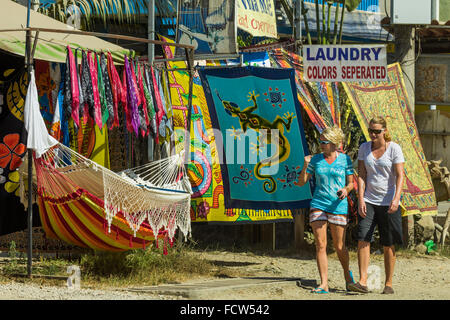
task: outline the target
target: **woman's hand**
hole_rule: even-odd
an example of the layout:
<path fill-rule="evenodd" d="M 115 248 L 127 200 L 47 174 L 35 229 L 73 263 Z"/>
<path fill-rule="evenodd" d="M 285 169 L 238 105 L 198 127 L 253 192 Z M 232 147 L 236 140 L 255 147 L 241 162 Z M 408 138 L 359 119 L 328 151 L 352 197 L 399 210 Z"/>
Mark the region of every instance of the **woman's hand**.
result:
<path fill-rule="evenodd" d="M 312 155 L 307 155 L 309 156 L 305 156 L 304 159 L 304 168 L 306 168 L 310 162 L 311 161 Z"/>
<path fill-rule="evenodd" d="M 348 195 L 347 187 L 346 189 L 345 187 L 337 191 L 338 196 L 340 200 L 341 200 L 345 199 Z"/>
<path fill-rule="evenodd" d="M 391 201 L 390 207 L 389 205 L 388 213 L 395 213 L 398 209 L 400 200 L 395 198 Z"/>
<path fill-rule="evenodd" d="M 358 202 L 358 209 L 359 215 L 363 218 L 367 217 L 366 216 L 366 205 L 364 199 L 359 199 Z"/>

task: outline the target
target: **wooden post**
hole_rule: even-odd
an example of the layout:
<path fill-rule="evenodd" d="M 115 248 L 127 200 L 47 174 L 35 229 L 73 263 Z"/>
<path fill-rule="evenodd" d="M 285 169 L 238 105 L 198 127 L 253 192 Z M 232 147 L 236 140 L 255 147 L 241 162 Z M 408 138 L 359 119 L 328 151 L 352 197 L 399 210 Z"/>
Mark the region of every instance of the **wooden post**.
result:
<path fill-rule="evenodd" d="M 404 80 L 412 114 L 414 114 L 415 106 L 415 31 L 413 25 L 394 25 L 395 49 L 394 62 L 399 62 L 404 76 Z M 406 216 L 408 217 L 403 217 L 402 222 L 404 238 L 404 246 L 411 247 L 414 243 L 414 220 L 412 216 Z"/>
<path fill-rule="evenodd" d="M 273 225 L 272 234 L 272 251 L 275 251 L 276 247 L 276 225 L 275 223 L 271 224 Z"/>
<path fill-rule="evenodd" d="M 296 209 L 294 215 L 294 230 L 295 248 L 297 249 L 301 249 L 303 248 L 305 243 L 304 239 L 305 223 L 305 215 L 307 211 L 306 209 Z"/>
<path fill-rule="evenodd" d="M 28 278 L 32 278 L 32 253 L 33 249 L 32 247 L 33 243 L 32 226 L 33 222 L 32 215 L 33 217 L 32 200 L 32 182 L 33 154 L 33 150 L 28 148 L 27 150 L 28 162 L 28 217 L 27 221 L 28 233 L 27 263 L 27 274 Z M 31 56 L 33 49 L 31 46 L 31 39 L 32 35 L 30 29 L 26 33 L 26 42 L 25 57 L 28 79 L 28 86 L 31 81 L 32 60 L 32 56 Z M 31 0 L 29 0 L 27 10 L 27 29 L 30 25 L 30 20 Z"/>

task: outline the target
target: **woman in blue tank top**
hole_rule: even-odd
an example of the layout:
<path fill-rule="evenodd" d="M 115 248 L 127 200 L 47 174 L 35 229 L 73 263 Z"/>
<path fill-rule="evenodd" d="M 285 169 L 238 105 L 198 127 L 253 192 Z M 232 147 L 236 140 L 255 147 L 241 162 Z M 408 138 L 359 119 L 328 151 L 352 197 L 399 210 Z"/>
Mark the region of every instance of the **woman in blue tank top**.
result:
<path fill-rule="evenodd" d="M 343 268 L 347 291 L 348 289 L 348 284 L 353 282 L 353 278 L 349 266 L 349 255 L 345 245 L 345 232 L 348 219 L 348 203 L 346 198 L 348 194 L 353 188 L 353 169 L 351 160 L 348 155 L 338 152 L 338 148 L 343 141 L 344 135 L 341 129 L 337 127 L 333 127 L 324 129 L 320 137 L 320 146 L 322 153 L 312 156 L 306 156 L 303 168 L 300 177 L 300 184 L 304 185 L 314 174 L 316 185 L 310 207 L 309 220 L 315 236 L 316 252 L 316 256 L 321 282 L 319 286 L 312 291 L 315 293 L 328 293 L 328 263 L 326 250 L 327 244 L 327 226 L 329 224 L 334 247 Z"/>

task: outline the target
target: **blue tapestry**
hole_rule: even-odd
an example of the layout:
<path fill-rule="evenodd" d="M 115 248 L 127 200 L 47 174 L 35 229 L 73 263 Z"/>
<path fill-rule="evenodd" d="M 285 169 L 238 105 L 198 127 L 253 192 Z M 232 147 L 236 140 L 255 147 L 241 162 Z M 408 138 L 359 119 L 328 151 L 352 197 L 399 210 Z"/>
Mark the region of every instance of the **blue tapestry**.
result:
<path fill-rule="evenodd" d="M 298 181 L 304 161 L 304 156 L 309 154 L 305 137 L 295 83 L 295 74 L 293 69 L 277 69 L 256 67 L 211 68 L 201 68 L 199 72 L 206 97 L 218 150 L 224 189 L 224 201 L 226 209 L 250 209 L 271 211 L 286 210 L 309 207 L 312 195 L 310 183 L 300 187 Z"/>

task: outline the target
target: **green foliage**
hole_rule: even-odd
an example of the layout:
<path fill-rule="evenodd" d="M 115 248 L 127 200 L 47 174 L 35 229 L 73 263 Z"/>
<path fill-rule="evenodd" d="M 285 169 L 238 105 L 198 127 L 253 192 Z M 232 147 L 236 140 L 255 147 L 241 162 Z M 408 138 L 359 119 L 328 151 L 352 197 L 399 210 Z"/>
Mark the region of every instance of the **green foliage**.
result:
<path fill-rule="evenodd" d="M 239 48 L 244 48 L 250 46 L 252 42 L 253 38 L 253 36 L 249 34 L 247 36 L 243 36 L 239 35 L 237 36 L 237 40 Z"/>
<path fill-rule="evenodd" d="M 16 250 L 16 245 L 14 241 L 11 241 L 10 244 L 9 249 L 8 256 L 13 259 L 17 257 L 18 253 Z"/>
<path fill-rule="evenodd" d="M 46 258 L 42 257 L 37 261 L 33 261 L 32 273 L 37 275 L 58 276 L 68 277 L 67 266 L 79 264 L 83 283 L 88 287 L 137 284 L 142 285 L 152 285 L 183 280 L 195 277 L 197 275 L 205 275 L 212 274 L 217 268 L 207 260 L 196 257 L 191 247 L 180 245 L 168 249 L 165 256 L 162 243 L 160 248 L 150 247 L 146 249 L 134 250 L 123 252 L 103 252 L 93 251 L 83 254 L 77 258 Z M 15 244 L 11 244 L 10 256 L 15 256 L 1 267 L 1 275 L 8 277 L 15 274 L 27 274 L 27 259 L 16 259 Z"/>
<path fill-rule="evenodd" d="M 358 7 L 362 0 L 345 0 L 345 5 L 348 11 L 351 12 L 353 11 Z"/>
<path fill-rule="evenodd" d="M 211 270 L 213 266 L 208 262 L 204 260 L 195 258 L 189 254 L 185 247 L 180 246 L 169 249 L 166 256 L 163 253 L 163 249 L 158 249 L 150 247 L 145 249 L 114 253 L 115 252 L 95 252 L 83 255 L 80 261 L 81 271 L 83 278 L 104 279 L 109 279 L 114 278 L 119 281 L 125 281 L 152 284 L 157 284 L 166 282 L 175 281 L 183 277 L 192 277 L 192 275 L 208 274 Z"/>
<path fill-rule="evenodd" d="M 328 0 L 323 2 L 322 8 L 320 8 L 319 1 L 315 0 L 316 20 L 317 40 L 318 44 L 337 44 L 338 25 L 339 23 L 339 44 L 342 40 L 342 35 L 343 25 L 345 14 L 345 10 L 341 10 L 339 19 L 339 13 L 340 9 L 339 4 L 344 3 L 346 9 L 350 12 L 354 11 L 358 6 L 362 0 Z M 336 3 L 337 4 L 335 12 L 334 23 L 334 27 L 333 34 L 331 34 L 331 6 Z M 302 11 L 301 13 L 305 22 L 305 26 L 309 26 L 308 25 L 307 10 L 304 4 L 304 0 L 300 0 L 302 1 Z M 308 42 L 308 44 L 312 44 L 309 28 L 307 27 L 306 31 Z M 319 11 L 322 10 L 322 29 L 320 23 L 320 18 Z M 325 9 L 326 5 L 328 8 L 328 13 L 326 18 L 325 14 Z M 288 14 L 292 14 L 292 10 L 285 10 Z"/>

